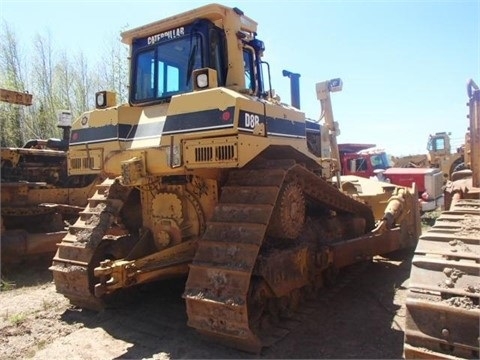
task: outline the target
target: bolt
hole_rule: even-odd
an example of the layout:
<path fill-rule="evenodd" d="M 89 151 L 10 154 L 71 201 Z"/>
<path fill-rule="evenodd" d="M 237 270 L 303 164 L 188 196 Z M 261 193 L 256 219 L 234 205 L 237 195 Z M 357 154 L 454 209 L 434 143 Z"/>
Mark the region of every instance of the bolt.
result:
<path fill-rule="evenodd" d="M 111 266 L 112 262 L 113 261 L 106 259 L 108 260 L 101 261 L 100 263 L 100 267 L 105 268 Z"/>
<path fill-rule="evenodd" d="M 452 274 L 453 269 L 451 268 L 447 268 L 449 267 L 445 268 L 444 269 L 443 271 L 445 275 L 450 276 L 451 272 Z"/>
<path fill-rule="evenodd" d="M 448 338 L 450 335 L 450 333 L 448 329 L 444 328 L 441 332 L 443 337 L 446 338 Z"/>

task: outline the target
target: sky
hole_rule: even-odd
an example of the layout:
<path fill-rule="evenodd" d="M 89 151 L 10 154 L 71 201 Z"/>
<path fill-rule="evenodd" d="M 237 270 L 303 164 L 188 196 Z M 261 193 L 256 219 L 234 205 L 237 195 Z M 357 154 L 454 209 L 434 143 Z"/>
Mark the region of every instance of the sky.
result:
<path fill-rule="evenodd" d="M 334 117 L 340 128 L 339 143 L 371 143 L 395 156 L 425 153 L 429 134 L 443 131 L 450 132 L 454 147 L 461 145 L 468 126 L 466 84 L 471 77 L 480 85 L 480 0 L 407 0 L 401 1 L 375 0 L 365 1 L 303 0 L 291 1 L 251 0 L 216 1 L 224 5 L 239 8 L 247 15 L 258 23 L 258 38 L 264 41 L 266 48 L 264 58 L 271 66 L 272 87 L 285 103 L 290 103 L 290 90 L 289 79 L 281 75 L 283 69 L 300 74 L 300 95 L 301 109 L 310 119 L 319 119 L 320 106 L 315 94 L 315 83 L 339 77 L 343 79 L 343 91 L 332 94 Z M 27 49 L 32 45 L 36 35 L 49 33 L 56 47 L 72 53 L 80 51 L 95 63 L 105 44 L 119 31 L 137 27 L 207 4 L 212 1 L 155 0 L 119 1 L 108 0 L 84 1 L 0 0 L 0 20 L 8 25 Z"/>

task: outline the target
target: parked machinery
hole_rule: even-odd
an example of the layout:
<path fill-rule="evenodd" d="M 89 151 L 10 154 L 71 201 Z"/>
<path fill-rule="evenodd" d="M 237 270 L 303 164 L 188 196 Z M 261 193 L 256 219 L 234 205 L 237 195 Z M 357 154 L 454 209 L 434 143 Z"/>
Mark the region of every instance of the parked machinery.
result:
<path fill-rule="evenodd" d="M 427 168 L 439 168 L 443 173 L 446 181 L 450 178 L 453 172 L 461 170 L 465 168 L 464 154 L 465 150 L 465 145 L 461 146 L 453 152 L 451 148 L 451 141 L 449 133 L 443 132 L 438 132 L 431 136 L 430 134 L 427 145 L 428 154 L 423 154 L 411 155 L 400 157 L 392 157 L 393 167 Z"/>
<path fill-rule="evenodd" d="M 417 188 L 419 205 L 422 212 L 434 211 L 441 208 L 444 204 L 444 198 L 443 194 L 444 184 L 444 180 L 443 173 L 437 168 L 404 168 L 391 167 L 382 173 L 392 183 L 399 185 L 407 186 L 414 182 Z"/>
<path fill-rule="evenodd" d="M 452 178 L 447 184 L 445 194 L 446 210 L 439 216 L 431 230 L 421 236 L 414 255 L 406 304 L 407 312 L 404 351 L 406 358 L 436 358 L 449 359 L 460 358 L 479 359 L 480 309 L 479 303 L 480 295 L 480 89 L 471 79 L 467 85 L 469 113 L 469 130 L 466 136 L 466 145 L 465 158 L 468 169 L 453 173 Z"/>
<path fill-rule="evenodd" d="M 309 121 L 299 109 L 280 102 L 265 85 L 270 80 L 262 75 L 264 43 L 257 38 L 257 24 L 240 10 L 215 4 L 202 7 L 123 33 L 123 41 L 131 47 L 130 104 L 111 104 L 109 91 L 97 93 L 97 109 L 84 114 L 73 123 L 68 159 L 70 175 L 105 174 L 105 179 L 60 244 L 51 266 L 57 291 L 68 297 L 73 304 L 94 309 L 101 308 L 117 290 L 156 280 L 188 275 L 184 294 L 189 325 L 209 337 L 247 351 L 259 352 L 267 336 L 273 336 L 269 320 L 296 306 L 305 292 L 321 286 L 325 274 L 374 255 L 414 246 L 421 230 L 415 190 L 353 177 L 341 183 L 336 133 L 339 127 L 333 120 L 329 93 L 342 89 L 339 79 L 319 83 L 316 88 L 324 116 L 324 124 Z"/>
<path fill-rule="evenodd" d="M 422 212 L 433 211 L 440 208 L 443 204 L 443 190 L 445 181 L 445 175 L 438 167 L 416 166 L 392 167 L 389 163 L 388 158 L 384 150 L 375 148 L 375 144 L 348 143 L 346 144 L 339 144 L 341 168 L 342 175 L 352 175 L 387 181 L 400 186 L 409 186 L 414 182 L 417 188 L 419 205 Z"/>
<path fill-rule="evenodd" d="M 1 147 L 1 261 L 3 265 L 22 262 L 24 260 L 40 256 L 48 256 L 52 257 L 56 250 L 56 245 L 66 234 L 66 223 L 75 221 L 79 211 L 86 205 L 89 194 L 93 194 L 94 183 L 98 176 L 92 175 L 69 176 L 67 172 L 67 155 L 69 135 L 71 124 L 71 114 L 67 111 L 60 111 L 59 116 L 59 125 L 63 130 L 64 134 L 63 139 L 29 140 L 22 148 Z M 1 101 L 14 104 L 28 106 L 32 104 L 32 94 L 24 93 L 0 88 Z"/>
<path fill-rule="evenodd" d="M 374 144 L 343 143 L 345 144 L 339 144 L 340 157 L 342 170 L 342 175 L 354 175 L 369 178 L 375 175 L 375 170 L 381 169 L 385 170 L 391 167 L 387 154 L 383 149 L 376 148 Z"/>

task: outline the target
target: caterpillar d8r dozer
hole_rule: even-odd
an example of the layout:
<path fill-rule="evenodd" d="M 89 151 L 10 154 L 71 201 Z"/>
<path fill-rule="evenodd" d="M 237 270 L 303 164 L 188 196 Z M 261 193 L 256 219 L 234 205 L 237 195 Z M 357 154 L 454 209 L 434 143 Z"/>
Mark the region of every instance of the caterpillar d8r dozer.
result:
<path fill-rule="evenodd" d="M 268 320 L 294 307 L 306 291 L 320 287 L 325 274 L 375 255 L 415 245 L 421 228 L 415 190 L 353 177 L 343 181 L 340 176 L 336 138 L 337 124 L 333 121 L 330 93 L 342 87 L 339 79 L 317 83 L 317 96 L 322 106 L 324 119 L 322 123 L 308 120 L 298 108 L 280 102 L 265 85 L 262 69 L 263 42 L 256 38 L 257 24 L 238 9 L 212 4 L 123 33 L 123 41 L 131 47 L 130 103 L 111 107 L 108 92 L 97 92 L 96 109 L 84 114 L 72 125 L 68 167 L 72 174 L 104 173 L 106 178 L 59 246 L 51 266 L 57 291 L 65 295 L 74 305 L 94 309 L 101 308 L 118 290 L 151 281 L 180 276 L 188 276 L 184 293 L 189 326 L 215 340 L 246 351 L 258 352 L 272 333 Z M 286 73 L 292 81 L 298 80 L 298 74 Z"/>
<path fill-rule="evenodd" d="M 404 350 L 405 358 L 472 359 L 479 359 L 480 309 L 479 303 L 480 295 L 480 89 L 471 79 L 467 85 L 469 116 L 469 130 L 466 135 L 465 161 L 468 169 L 453 173 L 451 180 L 447 183 L 445 191 L 445 205 L 447 210 L 442 212 L 431 229 L 420 237 L 412 263 L 410 281 L 406 303 L 407 311 Z"/>

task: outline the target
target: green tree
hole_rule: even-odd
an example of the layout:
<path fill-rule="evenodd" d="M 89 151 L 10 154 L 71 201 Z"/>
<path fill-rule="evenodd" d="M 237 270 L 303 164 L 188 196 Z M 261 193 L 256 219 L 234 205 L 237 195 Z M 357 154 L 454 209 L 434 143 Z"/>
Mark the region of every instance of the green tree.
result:
<path fill-rule="evenodd" d="M 98 90 L 107 90 L 116 92 L 117 96 L 117 103 L 125 103 L 128 99 L 128 85 L 129 77 L 128 61 L 129 47 L 121 42 L 120 32 L 110 37 L 110 40 L 104 45 L 105 52 L 102 57 L 98 69 L 99 77 L 100 81 Z"/>
<path fill-rule="evenodd" d="M 26 53 L 30 55 L 23 60 L 22 53 L 18 47 L 19 41 L 13 31 L 6 22 L 2 25 L 0 41 L 0 87 L 25 92 L 26 85 L 31 86 L 29 90 L 33 95 L 33 105 L 27 108 L 22 106 L 4 103 L 0 103 L 1 131 L 0 146 L 22 146 L 27 140 L 32 138 L 43 139 L 62 136 L 57 126 L 57 113 L 61 110 L 70 110 L 75 118 L 79 117 L 82 113 L 94 107 L 94 96 L 97 91 L 106 90 L 117 92 L 117 103 L 126 103 L 128 98 L 128 47 L 120 41 L 119 32 L 106 41 L 105 50 L 95 65 L 91 66 L 82 52 L 74 53 L 55 48 L 55 42 L 50 33 L 36 35 L 32 42 L 31 51 Z M 29 64 L 29 69 L 23 64 Z M 28 79 L 28 85 L 24 79 Z"/>
<path fill-rule="evenodd" d="M 7 89 L 25 92 L 25 83 L 22 76 L 23 68 L 19 50 L 17 45 L 18 43 L 16 35 L 12 29 L 4 22 L 1 29 L 0 38 L 0 87 Z M 25 140 L 25 121 L 26 111 L 22 105 L 18 105 L 6 103 L 0 103 L 0 123 L 1 131 L 0 142 L 1 146 L 21 146 Z"/>
<path fill-rule="evenodd" d="M 29 129 L 33 137 L 41 139 L 57 136 L 58 132 L 56 125 L 57 110 L 61 102 L 61 93 L 58 89 L 54 88 L 55 80 L 55 72 L 60 73 L 65 72 L 65 68 L 57 69 L 62 66 L 59 61 L 55 56 L 50 33 L 45 36 L 37 34 L 34 41 L 34 50 L 32 71 L 30 75 L 35 91 L 36 96 L 35 107 L 35 120 L 30 123 Z"/>
<path fill-rule="evenodd" d="M 96 84 L 98 76 L 94 76 L 97 74 L 91 72 L 87 59 L 83 53 L 78 53 L 75 57 L 74 67 L 75 71 L 74 80 L 72 84 L 74 100 L 72 102 L 72 106 L 71 110 L 75 117 L 79 116 L 84 112 L 94 107 L 94 96 L 96 89 L 95 83 Z"/>

